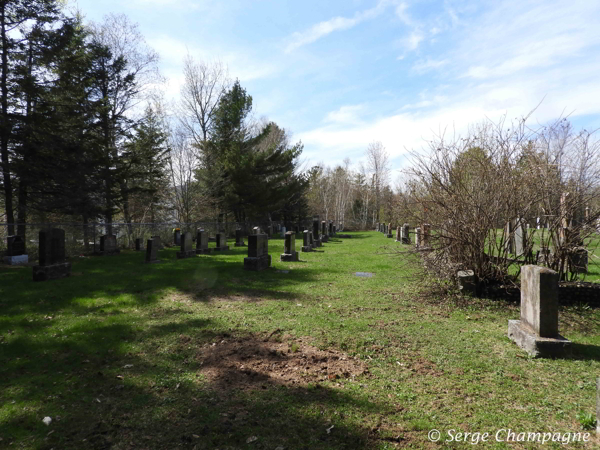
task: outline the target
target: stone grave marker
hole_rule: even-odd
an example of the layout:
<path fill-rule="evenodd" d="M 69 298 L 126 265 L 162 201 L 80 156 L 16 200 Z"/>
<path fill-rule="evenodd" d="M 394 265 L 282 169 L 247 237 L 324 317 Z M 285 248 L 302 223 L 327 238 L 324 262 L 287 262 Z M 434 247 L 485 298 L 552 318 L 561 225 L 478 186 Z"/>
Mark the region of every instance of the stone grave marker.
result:
<path fill-rule="evenodd" d="M 310 233 L 308 230 L 304 230 L 303 233 L 303 241 L 302 252 L 308 252 L 312 251 L 313 248 L 310 242 Z"/>
<path fill-rule="evenodd" d="M 401 237 L 402 239 L 402 243 L 405 244 L 409 244 L 411 243 L 410 236 L 410 226 L 408 223 L 404 223 L 401 231 L 402 235 Z"/>
<path fill-rule="evenodd" d="M 39 232 L 39 265 L 33 267 L 33 281 L 43 281 L 61 278 L 69 276 L 71 272 L 71 262 L 66 262 L 65 247 L 65 234 L 64 230 L 56 228 L 44 229 Z"/>
<path fill-rule="evenodd" d="M 216 233 L 215 238 L 216 236 L 216 246 L 213 251 L 224 251 L 229 250 L 229 246 L 227 246 L 226 235 L 223 233 L 218 232 L 220 233 Z"/>
<path fill-rule="evenodd" d="M 265 234 L 260 234 L 256 235 L 252 235 L 248 236 L 248 257 L 244 258 L 244 269 L 246 270 L 259 271 L 264 270 L 271 266 L 271 257 L 268 253 L 268 236 Z"/>
<path fill-rule="evenodd" d="M 316 247 L 321 247 L 320 232 L 320 223 L 319 216 L 315 216 L 313 219 L 313 238 L 314 242 L 316 245 Z"/>
<path fill-rule="evenodd" d="M 184 259 L 196 256 L 196 251 L 193 249 L 192 234 L 191 232 L 185 232 L 180 238 L 181 243 L 180 246 L 180 251 L 176 253 L 177 259 Z"/>
<path fill-rule="evenodd" d="M 418 248 L 420 247 L 421 243 L 421 229 L 422 228 L 419 227 L 415 228 L 415 247 Z"/>
<path fill-rule="evenodd" d="M 586 274 L 588 271 L 588 250 L 584 247 L 577 247 L 573 249 L 568 257 L 570 268 L 573 273 L 582 273 Z"/>
<path fill-rule="evenodd" d="M 280 261 L 298 261 L 298 254 L 295 249 L 295 233 L 291 232 L 286 232 L 285 236 L 284 253 L 280 257 Z"/>
<path fill-rule="evenodd" d="M 209 236 L 207 231 L 201 230 L 197 230 L 196 243 L 196 254 L 207 254 L 212 252 L 212 248 L 208 247 L 209 240 Z"/>
<path fill-rule="evenodd" d="M 475 295 L 476 291 L 475 275 L 473 270 L 466 270 L 462 271 L 457 271 L 457 278 L 459 290 L 462 295 Z"/>
<path fill-rule="evenodd" d="M 402 242 L 401 233 L 401 228 L 399 225 L 396 230 L 396 237 L 395 241 L 398 242 Z"/>
<path fill-rule="evenodd" d="M 314 249 L 318 246 L 317 245 L 314 240 L 314 236 L 312 231 L 310 231 L 309 234 L 309 240 L 311 248 Z"/>
<path fill-rule="evenodd" d="M 246 245 L 244 241 L 244 235 L 242 230 L 240 229 L 236 229 L 235 233 L 236 241 L 234 245 L 236 247 L 245 247 Z"/>
<path fill-rule="evenodd" d="M 175 229 L 174 232 L 174 242 L 173 240 L 174 245 L 181 245 L 181 230 L 179 229 Z"/>
<path fill-rule="evenodd" d="M 266 233 L 269 240 L 271 238 L 273 233 L 273 229 L 272 225 L 268 225 L 266 229 Z"/>
<path fill-rule="evenodd" d="M 365 272 L 357 272 L 356 271 L 355 276 L 369 278 L 373 277 L 374 275 L 373 273 Z"/>
<path fill-rule="evenodd" d="M 393 237 L 392 228 L 392 223 L 389 223 L 387 227 L 387 238 L 391 238 Z"/>
<path fill-rule="evenodd" d="M 7 236 L 7 249 L 6 254 L 3 258 L 3 263 L 10 265 L 19 265 L 28 263 L 28 256 L 26 253 L 25 241 L 22 237 L 17 235 Z"/>
<path fill-rule="evenodd" d="M 280 230 L 280 236 L 283 238 L 285 238 L 285 233 L 286 235 L 287 230 L 285 226 L 281 226 L 279 232 Z"/>
<path fill-rule="evenodd" d="M 135 243 L 135 250 L 137 251 L 141 251 L 141 243 L 142 239 L 140 238 L 136 238 Z"/>
<path fill-rule="evenodd" d="M 330 237 L 332 237 L 334 236 L 333 227 L 333 223 L 331 220 L 328 225 L 328 233 Z"/>
<path fill-rule="evenodd" d="M 262 234 L 260 229 L 261 228 L 257 226 L 253 228 L 253 234 L 257 235 L 258 234 Z"/>
<path fill-rule="evenodd" d="M 327 224 L 326 221 L 322 221 L 321 224 L 321 242 L 323 243 L 328 242 Z"/>
<path fill-rule="evenodd" d="M 526 232 L 523 226 L 522 220 L 518 219 L 515 224 L 514 233 L 514 250 L 516 257 L 520 256 L 524 254 L 526 245 Z"/>
<path fill-rule="evenodd" d="M 532 265 L 524 265 L 521 270 L 521 297 L 520 320 L 509 320 L 508 329 L 508 336 L 532 356 L 550 357 L 557 356 L 563 356 L 569 352 L 572 343 L 560 335 L 558 328 L 558 286 L 559 276 L 557 272 L 544 267 Z"/>
<path fill-rule="evenodd" d="M 120 253 L 120 251 L 117 247 L 117 240 L 115 235 L 104 235 L 100 237 L 100 249 L 99 254 L 104 255 L 115 255 Z"/>
<path fill-rule="evenodd" d="M 161 243 L 160 240 L 160 236 L 152 236 L 151 239 L 147 239 L 146 254 L 145 263 L 159 263 L 158 256 L 158 251 L 160 248 Z"/>

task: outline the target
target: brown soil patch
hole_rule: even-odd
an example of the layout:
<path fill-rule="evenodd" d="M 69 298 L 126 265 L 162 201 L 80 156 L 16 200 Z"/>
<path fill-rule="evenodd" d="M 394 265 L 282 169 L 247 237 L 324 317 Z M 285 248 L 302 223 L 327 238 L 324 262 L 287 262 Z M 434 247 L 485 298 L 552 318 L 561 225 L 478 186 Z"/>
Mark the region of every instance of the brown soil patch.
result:
<path fill-rule="evenodd" d="M 297 339 L 284 342 L 269 342 L 268 336 L 262 337 L 251 335 L 242 339 L 231 338 L 203 346 L 197 353 L 195 358 L 201 366 L 199 373 L 203 374 L 217 389 L 264 389 L 274 385 L 299 386 L 312 382 L 331 381 L 352 378 L 368 373 L 368 368 L 363 362 L 336 350 L 320 350 Z"/>

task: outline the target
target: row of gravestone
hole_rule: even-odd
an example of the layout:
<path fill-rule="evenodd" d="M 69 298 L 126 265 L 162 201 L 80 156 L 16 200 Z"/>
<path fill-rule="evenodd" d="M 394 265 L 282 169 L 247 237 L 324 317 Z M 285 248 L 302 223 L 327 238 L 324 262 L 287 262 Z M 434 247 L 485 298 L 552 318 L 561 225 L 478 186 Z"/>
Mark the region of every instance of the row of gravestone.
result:
<path fill-rule="evenodd" d="M 414 232 L 415 236 L 415 247 L 422 249 L 428 249 L 430 246 L 430 230 L 431 228 L 429 224 L 424 224 L 419 227 L 415 228 Z M 411 244 L 410 231 L 410 226 L 408 223 L 404 223 L 402 227 L 398 226 L 396 229 L 396 241 L 405 244 Z M 388 238 L 393 238 L 392 229 L 393 231 L 392 224 L 378 223 L 376 229 L 378 231 L 384 234 Z"/>
<path fill-rule="evenodd" d="M 44 281 L 69 276 L 71 271 L 71 263 L 66 261 L 65 244 L 65 231 L 56 227 L 39 231 L 39 264 L 33 267 L 33 281 Z M 198 230 L 196 240 L 196 249 L 192 249 L 192 235 L 188 231 L 180 237 L 181 248 L 177 255 L 178 259 L 188 258 L 200 254 L 209 253 L 213 251 L 225 251 L 229 249 L 224 233 L 216 233 L 216 247 L 208 248 L 209 234 L 203 230 Z M 261 270 L 271 266 L 271 258 L 268 252 L 268 236 L 261 232 L 260 228 L 256 227 L 253 234 L 248 237 L 248 256 L 244 261 L 244 267 L 250 270 Z M 319 221 L 314 221 L 313 226 L 313 232 L 304 231 L 305 246 L 302 251 L 308 251 L 322 243 L 327 238 L 334 235 L 335 227 L 331 223 L 327 231 L 324 221 L 322 225 L 323 236 L 319 237 Z M 285 233 L 285 243 L 284 252 L 281 256 L 281 261 L 298 261 L 298 255 L 295 249 L 295 233 L 290 231 Z M 8 246 L 7 257 L 26 256 L 24 240 L 19 236 L 11 236 L 8 240 Z M 161 246 L 160 236 L 153 236 L 147 242 L 145 263 L 158 263 L 158 251 Z M 112 255 L 119 253 L 114 235 L 106 235 L 101 237 L 99 254 Z M 245 246 L 242 233 L 238 229 L 235 246 Z M 137 239 L 136 244 L 136 249 L 141 251 L 141 240 Z"/>

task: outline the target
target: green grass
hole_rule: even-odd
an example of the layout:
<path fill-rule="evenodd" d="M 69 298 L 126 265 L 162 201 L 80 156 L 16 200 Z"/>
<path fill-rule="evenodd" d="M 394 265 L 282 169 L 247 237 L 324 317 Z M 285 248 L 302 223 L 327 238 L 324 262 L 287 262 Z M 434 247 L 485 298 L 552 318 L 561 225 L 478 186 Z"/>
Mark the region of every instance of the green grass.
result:
<path fill-rule="evenodd" d="M 595 378 L 600 375 L 600 311 L 581 308 L 561 308 L 560 332 L 574 343 L 573 358 L 558 360 L 530 359 L 506 337 L 507 320 L 519 317 L 517 305 L 474 299 L 470 303 L 435 297 L 415 277 L 418 261 L 392 250 L 404 248 L 377 232 L 353 233 L 352 239 L 334 239 L 313 253 L 301 253 L 301 262 L 279 263 L 283 239 L 269 240 L 273 267 L 260 273 L 242 270 L 247 248 L 176 261 L 174 248 L 160 251 L 161 264 L 146 265 L 143 254 L 126 251 L 115 257 L 73 258 L 73 277 L 34 284 L 30 268 L 1 268 L 0 278 L 0 448 L 56 449 L 201 448 L 275 449 L 450 448 L 474 448 L 470 443 L 431 444 L 426 437 L 430 429 L 494 433 L 498 430 L 582 432 L 595 408 Z M 245 374 L 225 356 L 210 368 L 223 376 L 212 380 L 199 356 L 205 348 L 236 340 L 255 346 L 257 354 L 264 352 L 268 336 L 289 346 L 290 355 L 301 355 L 304 344 L 342 353 L 368 364 L 369 372 L 359 377 L 312 379 L 292 385 L 278 379 L 252 389 L 241 389 Z M 486 442 L 482 448 L 539 448 L 527 444 Z M 371 279 L 353 276 L 357 271 L 375 273 Z M 46 415 L 54 419 L 48 427 L 41 422 Z M 565 448 L 556 442 L 544 448 Z M 584 448 L 579 444 L 569 444 L 569 448 Z"/>

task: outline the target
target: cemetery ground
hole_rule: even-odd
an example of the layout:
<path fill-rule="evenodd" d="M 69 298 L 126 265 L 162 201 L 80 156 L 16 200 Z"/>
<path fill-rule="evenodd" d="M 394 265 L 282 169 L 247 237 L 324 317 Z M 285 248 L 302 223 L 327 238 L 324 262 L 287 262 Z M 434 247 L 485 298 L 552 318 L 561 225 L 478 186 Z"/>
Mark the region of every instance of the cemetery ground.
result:
<path fill-rule="evenodd" d="M 144 252 L 123 251 L 117 256 L 72 258 L 72 277 L 34 284 L 30 267 L 2 267 L 0 275 L 0 448 L 59 449 L 159 449 L 188 448 L 249 449 L 474 448 L 469 442 L 429 443 L 428 430 L 451 431 L 490 433 L 490 440 L 479 448 L 540 448 L 539 444 L 495 442 L 494 434 L 503 428 L 519 432 L 591 432 L 590 444 L 547 444 L 544 448 L 599 448 L 592 426 L 595 416 L 595 380 L 600 374 L 600 310 L 581 305 L 560 308 L 560 333 L 573 342 L 573 355 L 566 359 L 531 359 L 507 337 L 507 321 L 519 317 L 519 304 L 444 296 L 414 275 L 419 263 L 415 256 L 395 254 L 392 249 L 408 249 L 376 232 L 352 233 L 352 239 L 333 238 L 316 251 L 300 254 L 300 262 L 279 262 L 284 239 L 269 240 L 272 268 L 258 273 L 242 269 L 247 248 L 232 247 L 226 252 L 176 260 L 177 248 L 160 250 L 161 264 L 143 264 Z M 373 277 L 356 277 L 354 272 L 371 272 Z"/>

